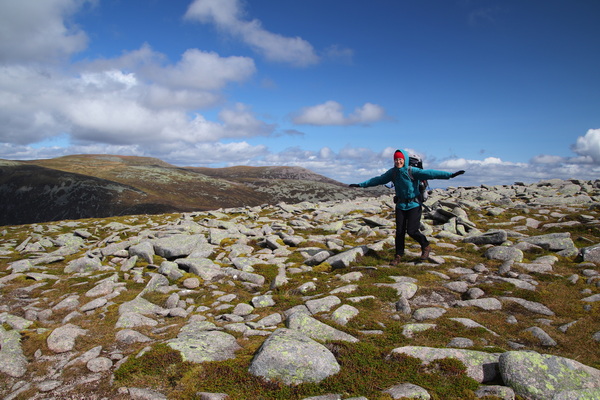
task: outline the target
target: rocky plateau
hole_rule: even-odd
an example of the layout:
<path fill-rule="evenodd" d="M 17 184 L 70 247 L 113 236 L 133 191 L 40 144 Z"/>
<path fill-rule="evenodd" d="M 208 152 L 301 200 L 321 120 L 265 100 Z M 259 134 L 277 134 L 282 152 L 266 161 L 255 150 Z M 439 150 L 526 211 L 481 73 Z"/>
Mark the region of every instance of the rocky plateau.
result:
<path fill-rule="evenodd" d="M 427 200 L 422 227 L 434 247 L 429 260 L 421 261 L 416 243 L 408 239 L 409 250 L 402 263 L 393 268 L 393 206 L 391 194 L 356 198 L 324 201 L 301 201 L 160 214 L 144 214 L 3 226 L 0 230 L 0 397 L 7 399 L 345 399 L 600 399 L 600 180 L 543 181 L 533 184 L 434 189 Z M 461 378 L 465 385 L 448 389 L 444 382 Z M 153 373 L 149 359 L 161 363 L 159 373 Z M 411 367 L 420 374 L 404 374 Z"/>

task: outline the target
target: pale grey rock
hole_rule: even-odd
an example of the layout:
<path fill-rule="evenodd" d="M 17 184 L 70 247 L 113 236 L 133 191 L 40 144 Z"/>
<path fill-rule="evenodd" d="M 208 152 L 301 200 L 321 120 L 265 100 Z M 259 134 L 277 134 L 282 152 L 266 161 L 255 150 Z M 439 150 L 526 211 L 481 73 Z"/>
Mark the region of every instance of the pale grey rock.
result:
<path fill-rule="evenodd" d="M 182 328 L 176 338 L 167 341 L 168 346 L 180 352 L 184 360 L 199 363 L 210 361 L 220 361 L 235 358 L 235 352 L 241 349 L 234 336 L 224 332 L 213 330 L 206 330 L 210 325 L 202 321 L 192 321 Z"/>
<path fill-rule="evenodd" d="M 145 335 L 137 331 L 130 329 L 124 329 L 118 331 L 115 336 L 115 338 L 118 342 L 122 342 L 126 344 L 131 344 L 141 342 L 148 342 L 152 340 Z"/>
<path fill-rule="evenodd" d="M 5 324 L 9 325 L 13 329 L 20 331 L 28 328 L 34 323 L 31 320 L 10 314 L 6 313 L 0 313 L 0 324 Z"/>
<path fill-rule="evenodd" d="M 448 318 L 451 320 L 459 323 L 463 325 L 468 328 L 482 328 L 494 335 L 494 336 L 498 336 L 498 334 L 494 332 L 482 325 L 468 318 Z"/>
<path fill-rule="evenodd" d="M 275 305 L 276 304 L 274 300 L 272 295 L 260 295 L 262 296 L 257 296 L 253 298 L 252 298 L 251 302 L 253 307 L 258 308 L 271 307 Z"/>
<path fill-rule="evenodd" d="M 402 296 L 401 295 L 399 299 L 395 304 L 395 310 L 403 314 L 408 315 L 412 314 L 412 309 L 409 300 Z"/>
<path fill-rule="evenodd" d="M 345 268 L 349 267 L 352 262 L 355 262 L 358 257 L 366 254 L 368 250 L 367 246 L 359 246 L 343 252 L 330 257 L 326 260 L 332 268 Z"/>
<path fill-rule="evenodd" d="M 200 282 L 198 278 L 193 277 L 191 278 L 186 278 L 183 282 L 182 284 L 185 288 L 190 289 L 195 289 L 199 287 L 200 286 Z"/>
<path fill-rule="evenodd" d="M 132 256 L 127 259 L 122 263 L 120 268 L 121 272 L 127 272 L 134 268 L 136 265 L 138 260 L 138 256 Z"/>
<path fill-rule="evenodd" d="M 470 236 L 463 239 L 464 243 L 472 243 L 478 245 L 484 245 L 489 244 L 496 245 L 500 245 L 506 241 L 508 237 L 507 231 L 502 230 L 498 230 L 494 231 L 490 231 L 483 234 Z"/>
<path fill-rule="evenodd" d="M 355 317 L 359 314 L 359 310 L 357 308 L 350 305 L 344 304 L 338 308 L 332 313 L 331 318 L 333 321 L 340 325 L 346 325 L 351 319 Z"/>
<path fill-rule="evenodd" d="M 295 312 L 287 317 L 286 322 L 287 328 L 297 330 L 301 332 L 310 338 L 321 341 L 330 341 L 334 340 L 347 341 L 353 343 L 360 341 L 353 336 L 332 327 L 302 312 Z"/>
<path fill-rule="evenodd" d="M 167 397 L 159 392 L 151 389 L 143 388 L 128 388 L 128 393 L 132 400 L 167 400 Z"/>
<path fill-rule="evenodd" d="M 309 300 L 305 302 L 306 306 L 312 314 L 316 314 L 322 312 L 328 312 L 334 307 L 340 304 L 341 300 L 336 296 L 331 295 L 324 298 Z"/>
<path fill-rule="evenodd" d="M 585 262 L 592 262 L 596 264 L 600 264 L 600 244 L 596 244 L 591 246 L 581 248 L 579 253 L 582 258 Z"/>
<path fill-rule="evenodd" d="M 142 243 L 136 244 L 128 248 L 128 254 L 132 257 L 136 257 L 147 262 L 147 263 L 152 264 L 155 253 L 153 244 L 149 241 L 143 241 Z"/>
<path fill-rule="evenodd" d="M 589 302 L 596 302 L 600 301 L 600 293 L 598 294 L 597 294 L 583 298 L 582 301 Z"/>
<path fill-rule="evenodd" d="M 333 253 L 327 250 L 321 250 L 309 257 L 303 263 L 309 266 L 313 266 L 318 265 L 325 261 L 332 256 Z"/>
<path fill-rule="evenodd" d="M 246 272 L 247 271 L 241 271 L 230 267 L 225 268 L 221 268 L 221 270 L 225 275 L 237 280 L 248 282 L 255 285 L 262 286 L 265 282 L 264 276 L 258 274 Z"/>
<path fill-rule="evenodd" d="M 164 308 L 154 304 L 140 296 L 137 296 L 136 298 L 128 302 L 122 303 L 119 307 L 119 314 L 130 313 L 138 313 L 144 315 L 149 315 L 160 314 L 164 312 Z"/>
<path fill-rule="evenodd" d="M 102 372 L 110 370 L 113 365 L 113 363 L 109 358 L 103 357 L 96 357 L 98 358 L 94 358 L 87 362 L 86 367 L 92 372 L 99 373 L 97 372 Z"/>
<path fill-rule="evenodd" d="M 108 303 L 108 300 L 105 298 L 99 298 L 91 301 L 81 306 L 79 310 L 83 312 L 91 311 L 96 309 L 102 307 Z"/>
<path fill-rule="evenodd" d="M 151 318 L 147 317 L 142 314 L 134 312 L 123 312 L 120 316 L 115 326 L 117 328 L 132 328 L 148 326 L 157 326 L 158 322 Z"/>
<path fill-rule="evenodd" d="M 470 350 L 458 349 L 450 349 L 434 348 L 418 346 L 406 346 L 394 349 L 391 353 L 404 354 L 418 358 L 425 363 L 444 358 L 455 358 L 461 361 L 466 367 L 466 371 L 467 375 L 481 383 L 493 381 L 498 377 L 498 354 L 487 353 Z"/>
<path fill-rule="evenodd" d="M 10 269 L 13 273 L 17 273 L 26 272 L 34 268 L 34 266 L 30 259 L 23 259 L 22 260 L 18 260 L 11 263 L 9 263 L 9 265 L 8 269 Z"/>
<path fill-rule="evenodd" d="M 346 274 L 341 275 L 339 278 L 341 281 L 349 283 L 352 282 L 358 281 L 363 277 L 363 273 L 362 273 L 358 271 L 353 271 L 355 272 L 350 272 Z"/>
<path fill-rule="evenodd" d="M 561 391 L 555 394 L 552 398 L 552 400 L 595 400 L 600 399 L 600 388 L 592 388 L 594 389 L 589 389 L 571 390 Z"/>
<path fill-rule="evenodd" d="M 546 250 L 553 251 L 558 252 L 556 251 L 568 250 L 576 248 L 574 243 L 571 238 L 571 234 L 568 232 L 562 232 L 558 233 L 554 233 L 530 237 L 519 239 L 522 241 L 539 246 Z"/>
<path fill-rule="evenodd" d="M 489 386 L 481 386 L 474 392 L 477 397 L 480 398 L 487 396 L 495 396 L 503 400 L 515 400 L 515 395 L 514 391 L 510 388 L 505 386 L 495 385 L 491 385 Z"/>
<path fill-rule="evenodd" d="M 279 324 L 283 321 L 282 316 L 278 313 L 273 313 L 261 319 L 254 323 L 258 327 L 264 327 L 275 326 Z"/>
<path fill-rule="evenodd" d="M 264 263 L 264 261 L 258 258 L 250 257 L 237 257 L 230 260 L 235 267 L 235 268 L 243 271 L 250 272 L 254 272 L 253 265 Z"/>
<path fill-rule="evenodd" d="M 466 282 L 462 281 L 455 281 L 453 282 L 449 282 L 444 284 L 443 286 L 452 291 L 459 293 L 466 293 L 469 288 L 468 284 Z"/>
<path fill-rule="evenodd" d="M 85 294 L 88 297 L 94 297 L 105 296 L 113 292 L 116 284 L 113 280 L 105 280 L 98 284 L 93 288 L 87 291 Z"/>
<path fill-rule="evenodd" d="M 485 257 L 492 260 L 510 261 L 514 261 L 518 262 L 522 261 L 524 256 L 522 251 L 517 248 L 513 247 L 501 246 L 495 246 L 488 249 L 485 253 Z"/>
<path fill-rule="evenodd" d="M 298 331 L 291 329 L 280 328 L 271 334 L 265 341 L 255 355 L 248 370 L 250 374 L 262 377 L 268 380 L 282 381 L 286 384 L 299 384 L 309 382 L 319 382 L 328 377 L 334 375 L 340 371 L 340 366 L 332 353 L 325 347 Z"/>
<path fill-rule="evenodd" d="M 300 293 L 304 294 L 306 293 L 315 291 L 317 288 L 317 286 L 315 282 L 309 281 L 299 286 L 297 289 Z"/>
<path fill-rule="evenodd" d="M 49 392 L 54 390 L 62 385 L 62 381 L 58 380 L 45 380 L 43 381 L 38 383 L 36 386 L 39 391 L 43 393 Z"/>
<path fill-rule="evenodd" d="M 455 348 L 465 348 L 474 347 L 474 341 L 468 338 L 459 337 L 458 337 L 451 339 L 451 340 L 446 346 L 446 347 Z"/>
<path fill-rule="evenodd" d="M 233 311 L 233 314 L 240 316 L 245 316 L 249 315 L 254 311 L 254 307 L 252 305 L 244 303 L 240 303 L 235 306 L 235 307 Z"/>
<path fill-rule="evenodd" d="M 229 396 L 227 394 L 223 393 L 217 393 L 201 392 L 197 392 L 196 395 L 197 396 L 199 400 L 228 400 Z"/>
<path fill-rule="evenodd" d="M 24 354 L 20 344 L 21 336 L 19 332 L 14 330 L 6 331 L 2 325 L 0 325 L 0 372 L 14 378 L 19 378 L 25 375 L 27 371 L 28 363 L 27 359 Z"/>
<path fill-rule="evenodd" d="M 573 360 L 556 356 L 536 353 L 531 351 L 508 351 L 499 356 L 499 368 L 503 382 L 514 390 L 516 394 L 532 400 L 541 400 L 552 399 L 555 394 L 569 390 L 593 389 L 600 388 L 600 370 L 585 365 Z"/>
<path fill-rule="evenodd" d="M 448 311 L 444 309 L 439 307 L 427 307 L 425 308 L 421 308 L 414 311 L 412 317 L 417 321 L 421 321 L 439 318 Z"/>
<path fill-rule="evenodd" d="M 409 338 L 413 338 L 416 333 L 419 333 L 430 329 L 434 329 L 437 325 L 436 324 L 426 323 L 412 323 L 408 324 L 405 324 L 403 327 L 402 333 L 405 337 Z"/>
<path fill-rule="evenodd" d="M 558 343 L 547 333 L 542 329 L 538 327 L 532 327 L 527 329 L 526 328 L 525 332 L 530 332 L 535 338 L 539 340 L 539 344 L 542 346 L 549 347 L 553 347 L 558 345 Z"/>
<path fill-rule="evenodd" d="M 477 307 L 481 309 L 489 311 L 498 310 L 502 309 L 502 304 L 498 299 L 494 298 L 480 298 L 476 299 L 466 300 L 460 301 L 456 301 L 454 304 L 455 307 Z"/>
<path fill-rule="evenodd" d="M 416 293 L 418 289 L 417 285 L 411 282 L 399 282 L 395 283 L 378 283 L 374 285 L 384 287 L 389 287 L 395 289 L 397 292 L 398 296 L 403 297 L 407 299 L 411 299 Z"/>
<path fill-rule="evenodd" d="M 507 282 L 513 284 L 516 288 L 527 290 L 534 291 L 536 290 L 536 286 L 528 282 L 521 279 L 512 278 L 500 277 L 494 277 L 493 279 L 502 281 Z"/>
<path fill-rule="evenodd" d="M 393 386 L 383 391 L 383 393 L 387 394 L 394 399 L 419 399 L 428 400 L 432 398 L 427 391 L 427 390 L 417 385 L 409 383 L 401 383 Z"/>
<path fill-rule="evenodd" d="M 46 341 L 49 349 L 55 353 L 62 353 L 70 351 L 74 348 L 76 339 L 78 337 L 87 334 L 87 331 L 73 324 L 68 324 L 54 329 L 48 337 Z"/>
<path fill-rule="evenodd" d="M 484 296 L 486 294 L 485 293 L 482 289 L 475 287 L 474 288 L 470 288 L 466 291 L 466 295 L 468 299 L 478 299 Z"/>
<path fill-rule="evenodd" d="M 153 240 L 154 253 L 166 259 L 173 259 L 175 258 L 189 256 L 200 243 L 207 241 L 202 235 L 175 234 L 173 235 Z"/>
<path fill-rule="evenodd" d="M 72 261 L 67 264 L 64 269 L 64 273 L 71 273 L 75 272 L 79 273 L 86 272 L 93 272 L 102 269 L 102 263 L 97 258 L 84 257 L 77 259 Z"/>
<path fill-rule="evenodd" d="M 527 300 L 521 298 L 513 297 L 501 297 L 500 300 L 503 301 L 514 302 L 520 305 L 530 311 L 540 314 L 549 316 L 553 316 L 556 314 L 547 307 L 540 303 Z"/>

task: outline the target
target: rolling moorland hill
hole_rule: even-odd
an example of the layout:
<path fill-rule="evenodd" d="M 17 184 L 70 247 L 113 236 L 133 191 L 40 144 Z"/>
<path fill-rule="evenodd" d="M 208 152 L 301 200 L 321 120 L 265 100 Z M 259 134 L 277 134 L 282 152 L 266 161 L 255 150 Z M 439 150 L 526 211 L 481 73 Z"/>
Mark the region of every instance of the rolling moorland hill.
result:
<path fill-rule="evenodd" d="M 209 168 L 177 167 L 155 158 L 107 155 L 72 155 L 53 159 L 26 161 L 0 160 L 0 225 L 21 224 L 72 219 L 127 215 L 214 210 L 221 208 L 275 204 L 279 202 L 320 201 L 351 199 L 359 195 L 357 191 L 349 189 L 343 184 L 299 167 L 249 167 L 243 166 L 215 169 Z M 377 188 L 372 190 L 362 191 L 360 195 L 380 195 L 386 192 L 386 188 Z"/>

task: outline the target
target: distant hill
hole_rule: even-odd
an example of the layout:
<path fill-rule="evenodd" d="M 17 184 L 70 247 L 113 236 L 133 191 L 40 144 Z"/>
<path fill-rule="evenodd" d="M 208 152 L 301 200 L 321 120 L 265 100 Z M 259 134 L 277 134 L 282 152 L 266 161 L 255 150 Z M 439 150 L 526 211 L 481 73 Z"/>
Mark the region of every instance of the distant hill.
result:
<path fill-rule="evenodd" d="M 14 225 L 59 220 L 137 214 L 150 214 L 209 210 L 213 209 L 274 204 L 281 202 L 295 203 L 303 201 L 314 202 L 336 200 L 389 193 L 385 188 L 362 190 L 349 189 L 343 184 L 300 167 L 251 167 L 243 166 L 220 168 L 177 167 L 155 158 L 108 155 L 73 155 L 53 159 L 22 161 L 0 160 L 0 225 Z"/>

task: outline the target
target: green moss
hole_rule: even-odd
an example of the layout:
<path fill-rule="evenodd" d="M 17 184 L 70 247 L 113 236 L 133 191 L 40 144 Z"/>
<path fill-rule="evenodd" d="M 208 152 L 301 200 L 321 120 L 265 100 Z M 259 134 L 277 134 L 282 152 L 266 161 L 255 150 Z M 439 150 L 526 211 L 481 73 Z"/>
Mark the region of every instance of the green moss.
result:
<path fill-rule="evenodd" d="M 131 357 L 116 370 L 114 374 L 116 381 L 124 384 L 132 382 L 143 381 L 145 377 L 149 376 L 160 377 L 167 380 L 172 385 L 182 379 L 185 373 L 193 367 L 193 363 L 183 362 L 181 354 L 177 351 L 164 344 L 158 344 L 140 357 Z"/>

